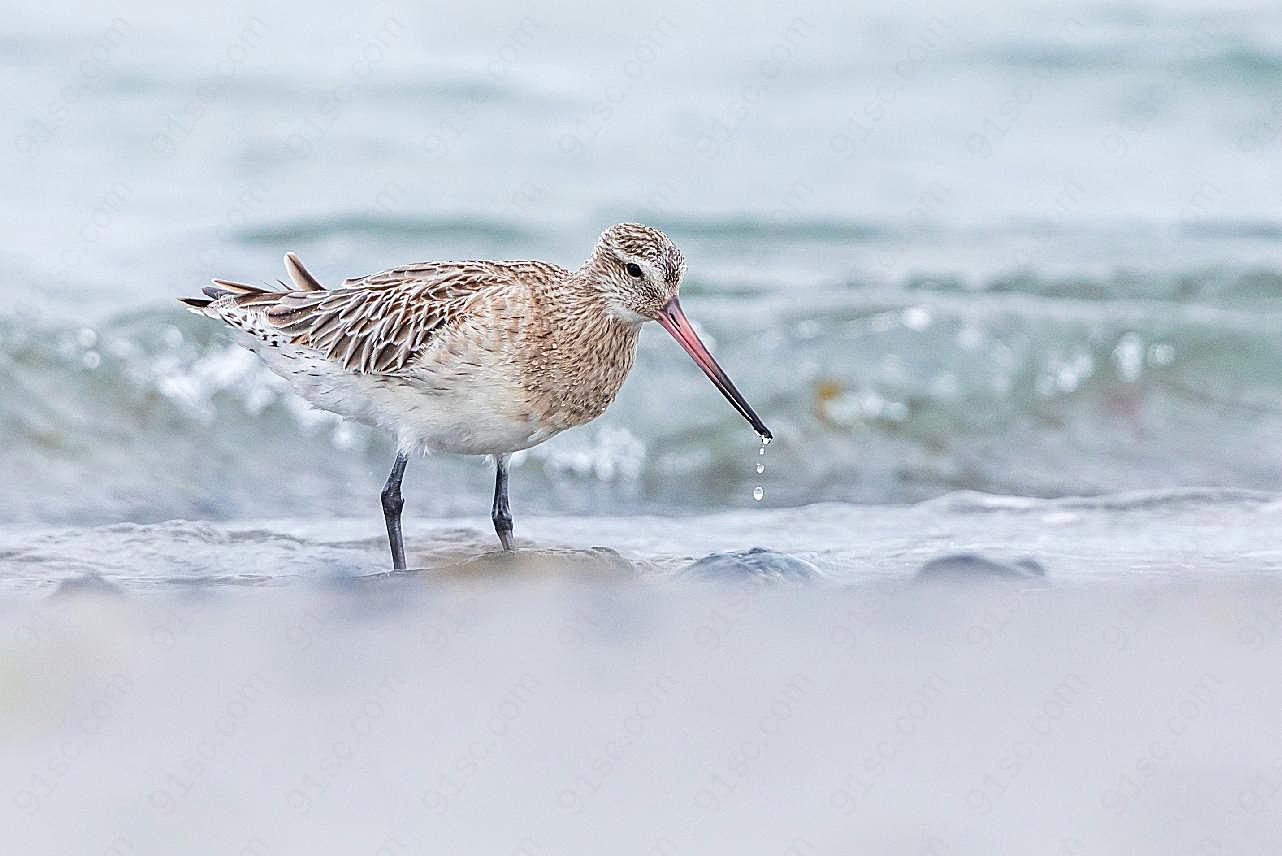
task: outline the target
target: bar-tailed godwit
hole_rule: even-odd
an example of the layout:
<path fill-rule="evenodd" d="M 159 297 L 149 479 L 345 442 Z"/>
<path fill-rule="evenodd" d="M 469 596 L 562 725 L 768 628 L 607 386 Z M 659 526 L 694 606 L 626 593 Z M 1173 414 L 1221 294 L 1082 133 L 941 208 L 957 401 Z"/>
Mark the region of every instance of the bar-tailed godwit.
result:
<path fill-rule="evenodd" d="M 504 550 L 511 550 L 513 529 L 507 494 L 509 456 L 598 417 L 613 400 L 633 364 L 641 324 L 655 319 L 672 335 L 765 442 L 773 436 L 696 335 L 677 298 L 686 263 L 677 246 L 661 231 L 638 224 L 618 224 L 602 233 L 590 257 L 576 272 L 540 261 L 470 261 L 417 263 L 346 281 L 340 288 L 326 290 L 290 252 L 284 262 L 295 288 L 281 291 L 217 279 L 204 291 L 208 299 L 182 299 L 193 311 L 238 328 L 242 341 L 313 406 L 396 433 L 398 453 L 381 496 L 394 567 L 404 569 L 401 481 L 410 455 L 435 451 L 493 456 L 497 471 L 491 519 Z"/>

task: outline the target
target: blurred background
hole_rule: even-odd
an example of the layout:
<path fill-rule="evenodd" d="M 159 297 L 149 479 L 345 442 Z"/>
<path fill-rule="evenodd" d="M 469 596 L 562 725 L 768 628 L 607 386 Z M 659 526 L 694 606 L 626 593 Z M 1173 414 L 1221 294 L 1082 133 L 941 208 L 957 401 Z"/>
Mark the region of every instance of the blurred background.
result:
<path fill-rule="evenodd" d="M 1275 487 L 1282 448 L 1282 313 L 1276 298 L 1282 282 L 1282 11 L 1274 4 L 1143 3 L 1015 4 L 686 4 L 502 3 L 470 8 L 377 2 L 353 6 L 232 2 L 201 10 L 125 1 L 16 7 L 5 17 L 3 82 L 0 303 L 0 520 L 34 523 L 366 513 L 390 465 L 390 442 L 308 409 L 214 324 L 182 313 L 173 298 L 194 293 L 212 276 L 268 283 L 282 276 L 281 255 L 292 249 L 327 283 L 418 259 L 531 256 L 577 267 L 607 224 L 635 218 L 668 230 L 689 257 L 686 305 L 741 388 L 775 431 L 765 503 L 779 507 L 826 499 L 895 504 L 964 489 L 1041 497 L 1182 486 Z M 661 330 L 647 330 L 637 370 L 605 418 L 523 455 L 513 482 L 514 506 L 544 512 L 671 512 L 753 505 L 755 438 Z M 415 470 L 405 484 L 411 509 L 435 516 L 475 511 L 491 491 L 485 464 L 443 457 Z"/>
<path fill-rule="evenodd" d="M 838 853 L 1224 856 L 1281 852 L 1282 560 L 1282 6 L 1274 2 L 877 3 L 779 2 L 218 3 L 67 2 L 5 7 L 0 54 L 0 558 L 0 852 L 102 856 L 464 853 L 819 856 Z M 493 556 L 488 464 L 447 456 L 411 464 L 405 483 L 410 563 L 432 570 L 390 576 L 377 495 L 394 455 L 390 440 L 308 408 L 221 328 L 178 307 L 213 276 L 270 284 L 292 249 L 328 284 L 402 263 L 443 258 L 542 258 L 576 268 L 606 226 L 638 219 L 670 232 L 690 262 L 683 304 L 778 440 L 760 457 L 754 435 L 661 329 L 646 330 L 634 374 L 604 417 L 518 457 L 511 483 L 519 552 Z"/>

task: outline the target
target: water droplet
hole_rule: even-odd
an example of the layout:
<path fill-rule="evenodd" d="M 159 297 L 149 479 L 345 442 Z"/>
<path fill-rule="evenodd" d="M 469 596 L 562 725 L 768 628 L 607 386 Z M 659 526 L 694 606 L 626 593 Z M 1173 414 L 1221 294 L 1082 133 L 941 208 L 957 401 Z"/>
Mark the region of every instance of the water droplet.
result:
<path fill-rule="evenodd" d="M 755 501 L 760 502 L 764 499 L 765 490 L 763 485 L 756 485 L 753 490 L 753 497 Z M 765 454 L 766 447 L 770 442 L 770 438 L 765 437 L 761 437 L 761 444 L 758 451 L 759 458 Z M 759 476 L 764 473 L 765 469 L 764 462 L 759 461 L 755 466 L 755 471 Z"/>

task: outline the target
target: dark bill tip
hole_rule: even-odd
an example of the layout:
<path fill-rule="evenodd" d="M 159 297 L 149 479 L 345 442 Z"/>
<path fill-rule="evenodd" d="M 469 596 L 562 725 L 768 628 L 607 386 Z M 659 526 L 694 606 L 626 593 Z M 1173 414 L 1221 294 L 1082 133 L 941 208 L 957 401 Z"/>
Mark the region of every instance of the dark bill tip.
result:
<path fill-rule="evenodd" d="M 764 441 L 772 441 L 773 435 L 736 387 L 699 338 L 684 313 L 677 298 L 673 297 L 661 310 L 656 319 L 678 342 L 704 372 L 723 395 L 748 422 Z"/>

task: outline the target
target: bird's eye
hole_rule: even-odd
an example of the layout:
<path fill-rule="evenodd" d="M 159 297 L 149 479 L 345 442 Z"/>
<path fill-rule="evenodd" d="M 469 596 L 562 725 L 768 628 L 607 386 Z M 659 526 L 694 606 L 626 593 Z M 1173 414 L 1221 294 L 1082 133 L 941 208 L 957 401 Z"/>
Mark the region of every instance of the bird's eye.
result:
<path fill-rule="evenodd" d="M 640 278 L 642 275 L 642 269 L 635 263 L 628 263 L 626 266 L 626 270 L 629 275 L 635 278 Z"/>

